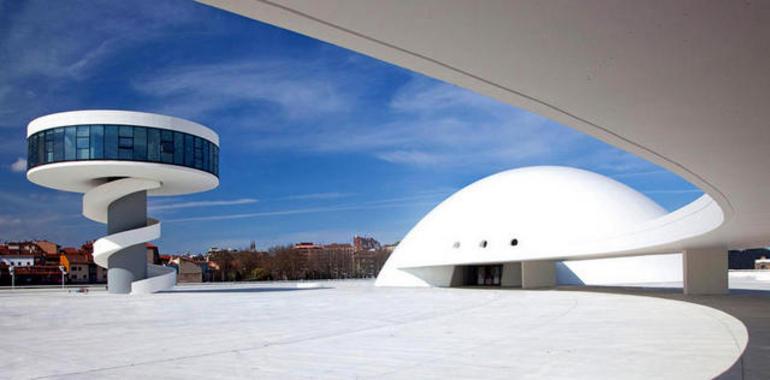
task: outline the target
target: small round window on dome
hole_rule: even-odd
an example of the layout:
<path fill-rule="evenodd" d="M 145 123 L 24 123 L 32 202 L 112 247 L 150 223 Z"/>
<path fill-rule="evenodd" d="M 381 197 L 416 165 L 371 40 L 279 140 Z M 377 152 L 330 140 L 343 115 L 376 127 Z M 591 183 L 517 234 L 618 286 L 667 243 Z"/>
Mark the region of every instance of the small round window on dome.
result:
<path fill-rule="evenodd" d="M 518 239 L 515 239 L 515 238 L 511 240 L 510 245 L 513 246 L 517 246 L 518 244 Z"/>
<path fill-rule="evenodd" d="M 482 240 L 480 243 L 480 247 L 482 248 L 486 248 L 488 244 L 489 243 L 485 240 Z"/>
<path fill-rule="evenodd" d="M 452 247 L 456 249 L 460 247 L 460 243 L 461 242 L 457 241 L 453 243 Z"/>

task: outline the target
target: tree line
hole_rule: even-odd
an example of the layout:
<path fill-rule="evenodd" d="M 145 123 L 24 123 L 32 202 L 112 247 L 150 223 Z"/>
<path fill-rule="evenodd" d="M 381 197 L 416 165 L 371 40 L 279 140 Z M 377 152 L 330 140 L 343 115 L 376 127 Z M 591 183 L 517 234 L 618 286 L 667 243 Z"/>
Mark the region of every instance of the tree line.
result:
<path fill-rule="evenodd" d="M 207 275 L 206 281 L 265 281 L 288 280 L 310 280 L 364 278 L 376 277 L 389 256 L 390 252 L 383 250 L 354 252 L 349 249 L 326 248 L 316 249 L 298 249 L 291 246 L 275 246 L 265 252 L 243 251 L 220 251 L 209 254 L 208 261 L 216 265 L 209 265 L 210 271 Z"/>

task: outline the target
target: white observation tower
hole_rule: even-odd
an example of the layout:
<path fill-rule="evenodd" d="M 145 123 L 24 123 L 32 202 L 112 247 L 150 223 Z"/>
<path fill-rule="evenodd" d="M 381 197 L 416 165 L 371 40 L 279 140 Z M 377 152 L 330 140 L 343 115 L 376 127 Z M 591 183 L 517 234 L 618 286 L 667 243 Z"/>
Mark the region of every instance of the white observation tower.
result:
<path fill-rule="evenodd" d="M 108 235 L 95 241 L 93 255 L 95 264 L 108 269 L 108 288 L 110 293 L 150 293 L 170 288 L 177 282 L 175 269 L 147 263 L 145 243 L 160 237 L 160 225 L 158 221 L 147 217 L 147 196 L 178 195 L 205 191 L 218 187 L 219 139 L 215 132 L 199 124 L 178 118 L 148 113 L 106 110 L 90 110 L 59 113 L 40 117 L 29 123 L 27 131 L 28 147 L 28 164 L 27 179 L 39 185 L 59 190 L 83 193 L 83 215 L 92 220 L 107 224 Z"/>

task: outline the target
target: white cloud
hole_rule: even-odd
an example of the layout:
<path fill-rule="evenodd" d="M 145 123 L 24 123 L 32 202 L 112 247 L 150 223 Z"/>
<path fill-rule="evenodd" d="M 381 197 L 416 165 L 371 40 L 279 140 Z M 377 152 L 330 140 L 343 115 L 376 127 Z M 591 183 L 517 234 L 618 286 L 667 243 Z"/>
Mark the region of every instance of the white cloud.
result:
<path fill-rule="evenodd" d="M 168 2 L 155 2 L 152 7 L 140 6 L 126 2 L 106 2 L 96 6 L 88 1 L 51 2 L 26 2 L 7 19 L 8 29 L 14 32 L 0 36 L 0 42 L 6 55 L 14 64 L 4 66 L 6 78 L 13 75 L 39 75 L 49 77 L 78 77 L 89 73 L 93 65 L 100 63 L 117 51 L 130 45 L 157 38 L 160 34 L 170 32 L 181 25 L 191 25 L 198 20 L 191 7 L 180 7 Z"/>
<path fill-rule="evenodd" d="M 13 129 L 25 125 L 34 117 L 53 110 L 64 110 L 77 107 L 80 99 L 87 91 L 71 91 L 92 75 L 100 72 L 101 66 L 121 53 L 150 41 L 158 40 L 182 27 L 197 28 L 195 6 L 186 7 L 170 2 L 155 2 L 149 7 L 126 2 L 101 2 L 96 6 L 88 0 L 74 0 L 63 2 L 29 1 L 0 12 L 0 62 L 3 62 L 0 78 L 0 122 L 0 128 Z M 205 20 L 212 23 L 218 20 Z"/>
<path fill-rule="evenodd" d="M 244 105 L 252 107 L 278 106 L 283 115 L 290 119 L 306 119 L 325 114 L 346 112 L 355 100 L 342 90 L 346 80 L 342 75 L 334 75 L 325 69 L 326 62 L 303 62 L 288 60 L 249 60 L 244 62 L 218 63 L 177 67 L 134 81 L 134 88 L 143 94 L 163 98 L 170 105 L 161 111 L 196 118 L 208 112 Z"/>
<path fill-rule="evenodd" d="M 326 200 L 344 198 L 354 195 L 353 193 L 333 192 L 322 192 L 320 193 L 315 193 L 292 195 L 286 196 L 278 198 L 280 200 Z"/>
<path fill-rule="evenodd" d="M 251 204 L 258 202 L 258 200 L 249 198 L 242 198 L 244 199 L 226 200 L 193 201 L 187 202 L 160 205 L 156 205 L 149 208 L 152 210 L 164 210 L 175 209 L 190 208 L 213 207 L 240 205 Z"/>
<path fill-rule="evenodd" d="M 388 115 L 382 118 L 376 117 L 366 110 L 352 117 L 347 117 L 311 128 L 290 126 L 276 132 L 257 131 L 254 138 L 241 140 L 248 148 L 262 152 L 282 150 L 316 153 L 364 153 L 388 162 L 419 167 L 475 167 L 501 164 L 512 167 L 535 161 L 544 161 L 571 151 L 585 135 L 550 122 L 544 118 L 497 102 L 466 90 L 436 81 L 417 79 L 421 85 L 408 85 L 396 92 L 390 105 L 392 113 L 381 109 Z"/>
<path fill-rule="evenodd" d="M 510 109 L 510 106 L 502 104 L 491 99 L 447 83 L 439 82 L 421 77 L 415 77 L 403 87 L 391 98 L 390 107 L 393 111 L 432 114 L 460 108 L 485 109 L 489 111 Z"/>
<path fill-rule="evenodd" d="M 17 217 L 12 217 L 0 215 L 0 226 L 2 226 L 17 225 L 22 223 L 21 219 Z"/>
<path fill-rule="evenodd" d="M 21 172 L 25 172 L 27 169 L 27 160 L 23 158 L 17 158 L 17 160 L 13 162 L 13 163 L 9 165 L 11 171 L 19 173 Z"/>
<path fill-rule="evenodd" d="M 283 216 L 322 213 L 357 210 L 363 210 L 384 209 L 402 207 L 411 207 L 424 205 L 433 206 L 446 194 L 440 193 L 427 193 L 414 196 L 375 200 L 353 204 L 345 204 L 332 206 L 265 211 L 248 213 L 237 213 L 214 215 L 187 217 L 165 220 L 166 223 L 183 222 L 220 221 L 223 220 L 246 219 L 261 217 Z"/>

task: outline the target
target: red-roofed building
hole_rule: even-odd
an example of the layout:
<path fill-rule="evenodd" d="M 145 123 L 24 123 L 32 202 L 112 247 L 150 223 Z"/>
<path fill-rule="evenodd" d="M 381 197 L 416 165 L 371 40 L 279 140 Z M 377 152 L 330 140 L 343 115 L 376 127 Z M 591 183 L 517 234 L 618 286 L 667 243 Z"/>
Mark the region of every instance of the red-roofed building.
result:
<path fill-rule="evenodd" d="M 96 270 L 96 266 L 93 262 L 91 254 L 79 252 L 77 249 L 71 248 L 62 248 L 63 253 L 60 257 L 60 263 L 65 269 L 70 283 L 77 284 L 96 282 L 97 278 Z M 106 275 L 104 279 L 106 281 Z"/>
<path fill-rule="evenodd" d="M 46 256 L 47 250 L 51 249 L 50 245 L 46 244 L 42 244 L 46 249 L 41 248 L 36 242 L 11 242 L 0 245 L 0 282 L 7 284 L 11 283 L 10 267 L 13 267 L 17 285 L 38 284 L 45 284 L 60 283 L 61 279 L 61 273 L 58 267 L 58 261 L 53 265 L 47 265 Z"/>

